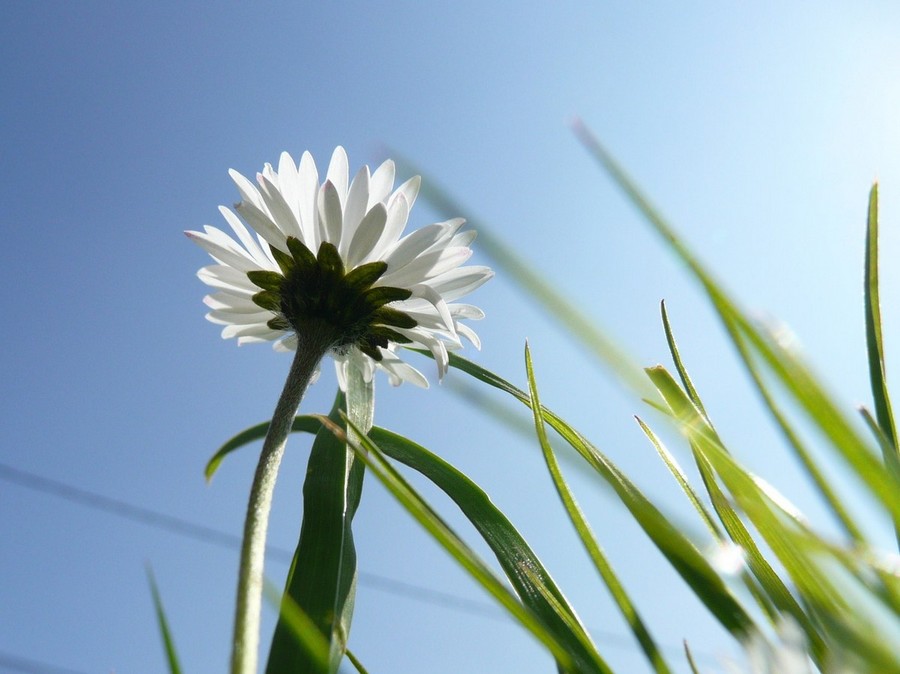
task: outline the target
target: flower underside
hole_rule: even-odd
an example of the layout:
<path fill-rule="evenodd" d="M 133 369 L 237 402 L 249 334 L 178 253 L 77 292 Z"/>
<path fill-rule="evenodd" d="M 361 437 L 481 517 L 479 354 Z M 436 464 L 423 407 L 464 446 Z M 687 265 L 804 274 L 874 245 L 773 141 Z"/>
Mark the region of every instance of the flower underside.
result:
<path fill-rule="evenodd" d="M 267 325 L 274 330 L 293 330 L 300 341 L 312 340 L 321 348 L 343 355 L 354 345 L 377 362 L 383 359 L 378 347 L 386 348 L 390 342 L 406 344 L 412 341 L 392 328 L 409 329 L 416 327 L 417 322 L 407 314 L 386 305 L 392 302 L 410 299 L 412 293 L 410 289 L 385 286 L 372 287 L 389 267 L 383 260 L 361 265 L 347 272 L 335 244 L 323 241 L 316 256 L 299 238 L 287 237 L 288 253 L 270 245 L 272 255 L 282 272 L 256 270 L 247 272 L 248 279 L 262 290 L 251 298 L 256 305 L 275 314 Z"/>

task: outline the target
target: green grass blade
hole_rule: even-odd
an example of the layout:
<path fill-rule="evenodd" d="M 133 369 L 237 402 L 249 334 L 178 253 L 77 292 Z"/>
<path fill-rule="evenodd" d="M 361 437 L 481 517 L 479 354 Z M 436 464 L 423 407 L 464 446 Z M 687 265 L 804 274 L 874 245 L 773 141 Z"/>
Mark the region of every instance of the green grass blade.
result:
<path fill-rule="evenodd" d="M 181 669 L 173 639 L 152 569 L 148 565 L 147 570 L 148 580 L 150 587 L 159 630 L 162 638 L 166 655 L 166 659 L 170 674 L 181 674 Z"/>
<path fill-rule="evenodd" d="M 523 603 L 552 631 L 571 654 L 583 661 L 598 660 L 597 667 L 603 667 L 589 636 L 574 610 L 549 573 L 522 536 L 477 484 L 444 460 L 408 439 L 381 428 L 373 428 L 368 435 L 383 454 L 419 472 L 450 497 L 476 529 L 491 549 Z"/>
<path fill-rule="evenodd" d="M 356 555 L 351 526 L 359 502 L 364 472 L 363 464 L 353 459 L 354 454 L 329 431 L 322 429 L 317 433 L 310 455 L 306 478 L 303 487 L 303 516 L 299 541 L 286 583 L 285 594 L 308 615 L 331 646 L 330 664 L 326 670 L 318 669 L 319 664 L 306 649 L 299 648 L 292 630 L 282 616 L 275 628 L 266 671 L 270 674 L 292 671 L 315 672 L 335 672 L 340 664 L 348 638 L 357 578 Z M 329 417 L 335 423 L 339 423 L 345 403 L 343 395 L 339 393 Z"/>
<path fill-rule="evenodd" d="M 680 354 L 669 319 L 664 299 L 660 304 L 661 317 L 668 346 L 675 366 L 685 390 L 692 401 L 703 415 L 707 416 L 701 399 L 694 385 L 681 358 Z"/>
<path fill-rule="evenodd" d="M 350 661 L 359 674 L 368 674 L 367 670 L 362 664 L 352 651 L 348 649 L 346 652 L 347 659 Z"/>
<path fill-rule="evenodd" d="M 698 669 L 696 665 L 689 647 L 685 640 L 684 645 L 685 655 L 689 665 L 692 674 L 700 674 Z"/>
<path fill-rule="evenodd" d="M 723 321 L 732 323 L 764 361 L 785 388 L 803 408 L 812 421 L 830 441 L 834 448 L 893 517 L 900 519 L 900 484 L 884 470 L 880 462 L 873 454 L 870 444 L 862 437 L 805 364 L 767 331 L 759 328 L 741 311 L 645 197 L 636 185 L 593 135 L 580 122 L 575 125 L 575 132 L 588 150 L 607 172 L 673 252 L 688 268 L 703 287 Z"/>
<path fill-rule="evenodd" d="M 636 416 L 635 419 L 656 450 L 658 454 L 693 506 L 712 535 L 718 540 L 724 540 L 724 535 L 712 516 L 688 481 L 686 476 L 674 457 L 658 437 L 641 418 Z"/>
<path fill-rule="evenodd" d="M 726 321 L 725 326 L 743 362 L 768 410 L 796 458 L 800 461 L 823 500 L 845 532 L 851 539 L 862 542 L 864 535 L 847 509 L 841 497 L 830 483 L 786 415 L 777 404 L 754 359 L 748 351 L 744 338 L 740 335 L 731 322 Z"/>
<path fill-rule="evenodd" d="M 226 456 L 232 452 L 250 443 L 264 439 L 269 427 L 269 422 L 265 421 L 250 427 L 242 431 L 224 443 L 214 454 L 208 462 L 203 472 L 208 483 L 212 478 Z M 292 426 L 292 432 L 305 432 L 315 434 L 321 427 L 321 423 L 318 417 L 307 415 L 300 415 L 295 417 Z"/>
<path fill-rule="evenodd" d="M 878 239 L 878 187 L 876 183 L 870 191 L 867 218 L 864 300 L 868 358 L 871 384 L 877 420 L 885 435 L 896 449 L 898 445 L 897 434 L 885 374 L 885 365 L 879 292 Z"/>
<path fill-rule="evenodd" d="M 279 622 L 284 624 L 295 640 L 298 647 L 306 652 L 310 660 L 314 663 L 314 668 L 310 671 L 328 671 L 330 655 L 330 644 L 322 635 L 315 621 L 288 596 L 284 596 L 275 586 L 267 582 L 263 588 L 268 601 L 279 610 Z"/>
<path fill-rule="evenodd" d="M 542 414 L 547 424 L 577 451 L 611 487 L 644 531 L 703 603 L 727 630 L 739 638 L 749 633 L 754 623 L 703 555 L 683 533 L 669 521 L 615 465 L 585 438 L 549 409 L 543 407 Z M 455 354 L 450 354 L 450 365 L 487 384 L 506 392 L 530 408 L 530 396 L 497 375 Z"/>
<path fill-rule="evenodd" d="M 565 509 L 585 548 L 612 596 L 616 604 L 655 671 L 659 673 L 667 673 L 671 671 L 633 603 L 619 580 L 596 538 L 587 520 L 567 484 L 548 440 L 534 373 L 530 350 L 526 344 L 525 358 L 530 398 L 530 404 L 533 414 L 536 433 L 545 458 L 546 464 Z"/>
<path fill-rule="evenodd" d="M 900 465 L 900 459 L 897 433 L 886 378 L 879 291 L 878 218 L 878 187 L 876 183 L 870 191 L 867 216 L 864 298 L 867 353 L 871 386 L 875 409 L 875 415 L 883 437 L 888 441 L 880 443 L 884 459 L 885 465 L 896 474 Z M 894 517 L 894 525 L 898 546 L 900 546 L 900 519 Z"/>
<path fill-rule="evenodd" d="M 358 438 L 349 444 L 372 473 L 398 501 L 459 564 L 508 611 L 513 618 L 548 648 L 552 655 L 566 672 L 609 672 L 586 663 L 576 663 L 564 644 L 557 637 L 531 610 L 524 605 L 471 549 L 436 513 L 409 483 L 392 467 L 384 453 L 371 439 L 359 433 L 358 429 L 354 429 Z M 346 432 L 331 420 L 323 418 L 323 423 L 342 443 L 347 440 Z"/>
<path fill-rule="evenodd" d="M 843 606 L 840 596 L 798 551 L 788 533 L 788 528 L 770 508 L 772 490 L 764 491 L 760 486 L 759 481 L 741 468 L 724 448 L 706 420 L 671 376 L 663 367 L 647 368 L 648 375 L 670 406 L 672 417 L 704 459 L 711 463 L 735 500 L 749 517 L 808 601 L 833 611 Z M 818 630 L 756 548 L 743 525 L 732 529 L 739 519 L 729 506 L 722 521 L 738 543 L 747 545 L 748 564 L 779 609 L 790 613 L 805 631 L 819 662 L 825 657 L 825 647 Z"/>

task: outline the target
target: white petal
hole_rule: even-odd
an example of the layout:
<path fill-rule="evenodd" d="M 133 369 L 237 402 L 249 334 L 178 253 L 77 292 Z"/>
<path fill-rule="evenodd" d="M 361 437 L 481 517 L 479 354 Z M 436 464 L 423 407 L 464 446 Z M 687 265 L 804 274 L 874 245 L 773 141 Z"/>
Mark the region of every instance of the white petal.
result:
<path fill-rule="evenodd" d="M 429 384 L 427 379 L 423 374 L 413 367 L 403 361 L 390 351 L 381 348 L 382 359 L 378 365 L 389 374 L 391 384 L 395 386 L 399 385 L 404 381 L 425 389 L 429 388 Z"/>
<path fill-rule="evenodd" d="M 273 312 L 262 310 L 253 313 L 235 312 L 228 310 L 214 310 L 206 314 L 206 318 L 211 322 L 224 325 L 232 324 L 235 325 L 266 325 L 268 321 L 273 318 Z"/>
<path fill-rule="evenodd" d="M 299 205 L 301 192 L 297 167 L 290 154 L 285 151 L 280 156 L 278 170 L 278 187 L 295 218 L 299 223 L 300 219 Z"/>
<path fill-rule="evenodd" d="M 342 213 L 339 194 L 336 187 L 329 180 L 323 185 L 319 195 L 319 213 L 320 233 L 323 242 L 330 242 L 336 246 L 340 244 L 342 229 Z M 318 251 L 312 251 L 315 255 Z"/>
<path fill-rule="evenodd" d="M 456 325 L 458 333 L 470 341 L 477 350 L 481 350 L 481 341 L 477 334 L 467 325 L 461 323 Z"/>
<path fill-rule="evenodd" d="M 393 268 L 389 266 L 389 272 L 379 279 L 378 285 L 405 287 L 436 277 L 465 263 L 472 254 L 472 250 L 468 248 L 450 248 L 426 253 L 418 257 L 402 268 Z"/>
<path fill-rule="evenodd" d="M 370 210 L 377 203 L 386 202 L 388 196 L 392 190 L 395 177 L 395 163 L 391 160 L 385 160 L 375 171 L 371 176 L 369 192 L 369 200 L 367 206 Z"/>
<path fill-rule="evenodd" d="M 384 261 L 388 263 L 388 269 L 389 273 L 402 268 L 435 243 L 446 233 L 446 226 L 442 223 L 436 223 L 414 231 L 399 241 L 393 246 L 385 251 L 381 256 Z"/>
<path fill-rule="evenodd" d="M 229 266 L 219 264 L 201 268 L 197 273 L 198 278 L 207 285 L 234 294 L 250 297 L 261 289 L 250 282 L 246 275 Z"/>
<path fill-rule="evenodd" d="M 261 336 L 270 332 L 272 330 L 264 323 L 258 323 L 246 325 L 237 325 L 233 324 L 225 326 L 222 331 L 222 338 L 226 338 L 249 336 Z"/>
<path fill-rule="evenodd" d="M 241 221 L 238 216 L 229 209 L 220 205 L 219 210 L 246 249 L 255 260 L 263 266 L 267 258 L 260 246 Z"/>
<path fill-rule="evenodd" d="M 242 296 L 238 296 L 230 293 L 220 291 L 206 296 L 202 299 L 204 303 L 213 310 L 228 311 L 235 313 L 257 313 L 262 309 L 250 299 Z"/>
<path fill-rule="evenodd" d="M 229 175 L 237 187 L 243 201 L 253 204 L 259 209 L 264 209 L 264 203 L 255 185 L 248 179 L 234 169 L 229 169 Z"/>
<path fill-rule="evenodd" d="M 342 258 L 346 258 L 352 239 L 367 210 L 369 186 L 369 166 L 363 166 L 354 178 L 350 186 L 346 203 L 344 207 L 343 220 L 343 229 L 339 251 Z"/>
<path fill-rule="evenodd" d="M 316 209 L 319 186 L 319 179 L 317 170 L 314 160 L 309 152 L 304 152 L 298 170 L 300 226 L 304 236 L 304 242 L 314 254 L 318 249 L 321 240 L 318 236 L 316 221 Z"/>
<path fill-rule="evenodd" d="M 281 231 L 287 236 L 292 236 L 296 238 L 301 238 L 301 231 L 297 220 L 291 208 L 285 200 L 284 197 L 277 186 L 265 176 L 261 177 L 262 186 L 261 193 L 266 203 L 268 210 L 272 215 L 273 220 Z"/>
<path fill-rule="evenodd" d="M 392 200 L 402 195 L 406 199 L 409 209 L 411 210 L 416 200 L 421 184 L 421 176 L 414 176 L 401 185 L 395 192 L 392 198 Z"/>
<path fill-rule="evenodd" d="M 333 184 L 340 198 L 341 204 L 346 204 L 347 198 L 349 175 L 349 162 L 345 151 L 343 147 L 337 146 L 334 151 L 328 169 L 326 178 Z"/>
<path fill-rule="evenodd" d="M 350 244 L 349 249 L 345 258 L 348 270 L 354 268 L 363 260 L 367 258 L 380 238 L 385 228 L 387 216 L 387 212 L 383 204 L 377 203 L 365 216 L 356 231 Z"/>
<path fill-rule="evenodd" d="M 466 295 L 482 285 L 488 280 L 493 277 L 494 273 L 490 268 L 482 266 L 468 266 L 451 270 L 437 277 L 428 280 L 426 284 L 437 290 L 448 303 Z"/>
<path fill-rule="evenodd" d="M 424 299 L 433 305 L 442 319 L 444 325 L 450 334 L 455 336 L 456 333 L 454 323 L 447 304 L 440 294 L 432 288 L 423 284 L 420 284 L 410 287 L 414 297 L 418 297 Z"/>
<path fill-rule="evenodd" d="M 260 268 L 250 256 L 225 234 L 219 230 L 206 226 L 207 232 L 187 232 L 188 237 L 209 253 L 213 258 L 222 263 L 243 272 L 254 270 Z"/>
<path fill-rule="evenodd" d="M 406 198 L 401 195 L 398 199 L 393 200 L 387 209 L 387 216 L 384 230 L 377 244 L 373 246 L 370 254 L 365 261 L 371 261 L 375 259 L 383 259 L 383 253 L 389 249 L 394 247 L 407 223 L 409 212 L 409 207 Z"/>
<path fill-rule="evenodd" d="M 234 206 L 238 213 L 250 227 L 254 230 L 269 244 L 283 251 L 287 251 L 286 240 L 285 234 L 271 218 L 267 213 L 256 206 L 252 203 L 245 200 Z"/>

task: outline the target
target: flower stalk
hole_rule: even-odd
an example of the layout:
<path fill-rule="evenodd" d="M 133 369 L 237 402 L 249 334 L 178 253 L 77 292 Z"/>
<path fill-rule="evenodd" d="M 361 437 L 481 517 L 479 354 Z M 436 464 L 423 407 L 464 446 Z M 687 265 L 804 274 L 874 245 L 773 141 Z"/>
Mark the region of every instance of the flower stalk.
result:
<path fill-rule="evenodd" d="M 322 358 L 327 353 L 328 345 L 308 343 L 298 346 L 284 387 L 275 409 L 263 446 L 251 487 L 243 535 L 238 582 L 231 668 L 232 674 L 255 674 L 257 670 L 264 560 L 268 521 L 276 478 L 293 420 L 302 398 Z"/>

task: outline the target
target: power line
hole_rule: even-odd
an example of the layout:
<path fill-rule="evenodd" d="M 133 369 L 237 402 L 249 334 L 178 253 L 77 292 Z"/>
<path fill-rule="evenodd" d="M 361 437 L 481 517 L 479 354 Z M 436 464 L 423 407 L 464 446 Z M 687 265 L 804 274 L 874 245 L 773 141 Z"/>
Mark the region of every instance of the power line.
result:
<path fill-rule="evenodd" d="M 50 495 L 122 518 L 184 537 L 225 548 L 239 550 L 242 542 L 239 536 L 181 518 L 104 495 L 0 463 L 0 479 L 37 492 Z M 387 592 L 454 609 L 484 616 L 505 619 L 503 613 L 495 606 L 487 603 L 458 597 L 452 594 L 417 585 L 385 576 L 361 571 L 359 575 L 360 581 Z M 284 548 L 269 545 L 266 550 L 269 557 L 289 564 L 293 558 L 293 552 Z"/>
<path fill-rule="evenodd" d="M 234 550 L 240 550 L 241 540 L 239 536 L 174 516 L 19 469 L 0 462 L 0 479 L 36 492 L 53 496 L 125 519 L 191 539 Z M 374 573 L 359 571 L 359 583 L 388 593 L 448 609 L 507 622 L 508 618 L 497 606 L 485 602 L 458 597 L 452 594 Z M 57 668 L 0 652 L 0 665 L 20 667 L 11 671 L 31 674 L 83 674 L 74 670 Z M 610 645 L 626 648 L 635 648 L 632 636 L 607 631 L 589 630 Z M 293 552 L 284 548 L 268 545 L 267 552 L 270 558 L 289 563 L 293 560 Z M 714 661 L 714 656 L 694 651 L 695 659 Z M 663 650 L 681 654 L 681 647 L 663 646 Z"/>
<path fill-rule="evenodd" d="M 0 651 L 0 667 L 2 671 L 11 672 L 15 672 L 23 674 L 85 674 L 83 671 L 60 667 L 28 658 L 24 658 L 4 651 Z"/>

